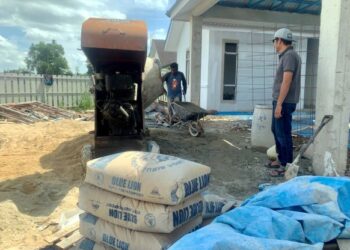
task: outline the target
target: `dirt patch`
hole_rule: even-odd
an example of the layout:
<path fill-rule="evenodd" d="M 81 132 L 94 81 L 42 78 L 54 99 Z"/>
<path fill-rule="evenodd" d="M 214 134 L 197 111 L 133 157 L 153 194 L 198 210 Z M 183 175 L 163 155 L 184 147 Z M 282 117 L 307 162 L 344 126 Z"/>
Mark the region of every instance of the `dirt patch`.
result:
<path fill-rule="evenodd" d="M 0 249 L 37 249 L 47 245 L 44 239 L 45 236 L 52 234 L 53 226 L 42 229 L 42 225 L 51 225 L 58 222 L 62 212 L 76 208 L 78 193 L 78 188 L 83 179 L 84 171 L 81 161 L 81 150 L 84 144 L 92 143 L 93 136 L 87 132 L 93 130 L 93 122 L 73 121 L 60 121 L 56 122 L 44 122 L 31 125 L 0 123 L 1 146 L 0 151 L 0 236 L 1 234 Z M 205 134 L 197 138 L 191 137 L 185 129 L 151 128 L 149 139 L 156 141 L 160 147 L 161 153 L 176 156 L 208 165 L 212 170 L 210 189 L 219 194 L 228 193 L 239 199 L 243 199 L 258 191 L 258 184 L 268 182 L 282 182 L 283 178 L 271 179 L 263 166 L 266 161 L 266 154 L 250 149 L 250 132 L 246 123 L 234 121 L 228 118 L 212 118 L 204 122 Z"/>
<path fill-rule="evenodd" d="M 80 161 L 80 151 L 83 145 L 92 141 L 92 136 L 87 133 L 93 129 L 93 122 L 65 121 L 44 122 L 31 125 L 15 124 L 0 124 L 0 131 L 2 144 L 0 150 L 0 212 L 1 216 L 0 227 L 1 240 L 0 249 L 35 249 L 46 245 L 43 236 L 51 233 L 50 228 L 44 231 L 39 230 L 40 226 L 47 223 L 57 223 L 62 211 L 73 209 L 76 205 L 79 185 L 83 175 L 83 167 Z"/>
<path fill-rule="evenodd" d="M 161 153 L 172 155 L 204 164 L 211 167 L 212 171 L 211 180 L 211 188 L 217 192 L 222 193 L 229 193 L 240 199 L 242 199 L 258 191 L 258 184 L 273 181 L 268 175 L 265 168 L 263 166 L 266 161 L 266 154 L 251 149 L 250 144 L 250 132 L 246 130 L 235 129 L 232 125 L 232 121 L 221 121 L 216 123 L 209 121 L 204 124 L 205 128 L 205 132 L 203 136 L 196 138 L 191 137 L 186 130 L 158 129 L 151 129 L 151 138 L 159 144 Z"/>

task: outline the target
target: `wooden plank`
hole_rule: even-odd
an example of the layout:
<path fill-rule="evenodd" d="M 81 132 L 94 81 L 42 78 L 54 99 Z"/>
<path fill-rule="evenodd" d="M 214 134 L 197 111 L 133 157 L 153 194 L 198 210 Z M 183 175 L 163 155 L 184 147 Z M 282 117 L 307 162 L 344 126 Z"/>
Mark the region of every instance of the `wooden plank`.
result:
<path fill-rule="evenodd" d="M 16 84 L 16 90 L 15 90 L 18 97 L 17 101 L 15 102 L 23 102 L 22 95 L 23 92 L 22 87 L 21 80 L 23 79 L 19 78 L 19 75 L 17 75 Z"/>
<path fill-rule="evenodd" d="M 46 237 L 45 240 L 49 243 L 53 243 L 59 240 L 63 237 L 75 231 L 79 228 L 79 223 L 77 223 L 71 226 L 58 231 L 55 233 Z"/>
<path fill-rule="evenodd" d="M 72 233 L 74 234 L 72 234 L 66 238 L 65 238 L 55 245 L 61 249 L 66 249 L 71 246 L 78 241 L 84 237 L 80 234 L 79 230 L 77 230 Z"/>
<path fill-rule="evenodd" d="M 69 118 L 74 118 L 74 116 L 77 115 L 73 112 L 63 109 L 57 107 L 53 107 L 43 103 L 37 102 L 34 103 L 39 107 L 42 107 L 47 110 L 64 117 Z"/>
<path fill-rule="evenodd" d="M 34 101 L 35 102 L 30 102 L 15 104 L 10 104 L 2 105 L 2 107 L 6 107 L 20 112 L 29 112 L 27 111 L 38 112 L 44 114 L 44 115 L 55 119 L 58 118 L 66 118 L 71 119 L 75 117 L 76 115 L 75 113 L 70 111 L 54 107 L 44 104 L 43 103 Z"/>
<path fill-rule="evenodd" d="M 5 103 L 6 103 L 6 93 L 5 95 L 6 91 L 5 87 L 6 85 L 5 78 L 2 74 L 0 77 L 0 104 Z"/>
<path fill-rule="evenodd" d="M 337 245 L 338 243 L 339 250 L 350 250 L 350 239 L 337 239 Z"/>
<path fill-rule="evenodd" d="M 14 93 L 14 80 L 15 79 L 11 78 L 10 83 L 10 92 L 12 95 L 12 99 L 11 100 L 13 104 L 15 102 Z"/>
<path fill-rule="evenodd" d="M 67 76 L 64 81 L 64 90 L 63 88 L 64 94 L 64 107 L 69 107 L 69 97 L 67 93 L 69 92 L 69 81 Z"/>
<path fill-rule="evenodd" d="M 6 77 L 4 78 L 5 92 L 5 103 L 9 102 L 8 101 L 8 94 L 7 96 L 8 90 L 8 85 L 9 87 L 8 82 L 8 78 Z"/>
<path fill-rule="evenodd" d="M 9 108 L 3 105 L 1 106 L 0 107 L 0 115 L 6 117 L 4 118 L 12 119 L 29 124 L 30 123 L 32 123 L 36 120 L 27 116 L 29 115 L 20 112 L 16 110 Z"/>

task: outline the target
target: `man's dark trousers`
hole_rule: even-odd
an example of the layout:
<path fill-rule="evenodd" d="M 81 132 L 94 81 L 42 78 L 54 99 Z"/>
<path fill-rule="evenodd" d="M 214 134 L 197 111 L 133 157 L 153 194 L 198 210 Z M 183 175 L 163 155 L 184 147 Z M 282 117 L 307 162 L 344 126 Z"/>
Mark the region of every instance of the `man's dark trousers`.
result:
<path fill-rule="evenodd" d="M 278 154 L 278 158 L 282 166 L 284 166 L 288 163 L 291 163 L 293 160 L 293 150 L 292 133 L 291 135 L 292 127 L 292 114 L 296 108 L 296 103 L 282 103 L 282 117 L 278 119 L 274 118 L 274 114 L 277 103 L 276 101 L 273 101 L 272 124 L 271 130 L 274 136 L 275 141 L 276 145 L 276 151 Z"/>

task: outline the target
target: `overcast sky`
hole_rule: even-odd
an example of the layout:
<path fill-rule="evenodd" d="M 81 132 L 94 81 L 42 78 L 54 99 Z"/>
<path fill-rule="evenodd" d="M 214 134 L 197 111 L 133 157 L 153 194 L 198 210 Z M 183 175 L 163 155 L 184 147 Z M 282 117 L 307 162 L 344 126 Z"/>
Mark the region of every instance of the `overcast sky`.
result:
<path fill-rule="evenodd" d="M 147 23 L 148 31 L 148 38 L 165 39 L 170 20 L 165 13 L 176 0 L 0 0 L 0 71 L 21 68 L 25 68 L 24 60 L 31 44 L 42 41 L 48 43 L 54 40 L 63 46 L 65 51 L 65 55 L 68 61 L 70 69 L 75 73 L 77 70 L 81 73 L 85 73 L 86 69 L 85 64 L 86 59 L 83 53 L 80 49 L 80 35 L 82 22 L 90 17 L 98 17 L 118 19 L 132 19 L 143 20 Z"/>

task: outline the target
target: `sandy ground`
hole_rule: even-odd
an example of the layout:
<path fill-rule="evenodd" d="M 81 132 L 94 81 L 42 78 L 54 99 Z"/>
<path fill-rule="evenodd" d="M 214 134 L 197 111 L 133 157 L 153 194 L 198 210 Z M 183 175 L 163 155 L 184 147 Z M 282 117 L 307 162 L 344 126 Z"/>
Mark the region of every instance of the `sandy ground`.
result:
<path fill-rule="evenodd" d="M 43 237 L 52 234 L 62 213 L 76 208 L 78 193 L 78 188 L 82 181 L 84 173 L 84 169 L 81 160 L 81 150 L 84 144 L 92 143 L 93 136 L 87 132 L 93 131 L 93 122 L 73 121 L 44 122 L 30 125 L 4 123 L 0 124 L 0 249 L 39 249 L 47 245 Z M 150 138 L 159 144 L 161 153 L 173 155 L 205 164 L 212 168 L 211 184 L 210 189 L 219 194 L 228 193 L 241 200 L 257 191 L 258 184 L 262 183 L 284 181 L 280 178 L 274 179 L 269 177 L 263 165 L 267 161 L 265 153 L 255 151 L 250 148 L 250 131 L 227 118 L 206 120 L 204 124 L 205 133 L 202 137 L 196 138 L 191 137 L 185 129 L 150 128 Z"/>
<path fill-rule="evenodd" d="M 51 234 L 55 227 L 51 226 L 44 230 L 40 231 L 40 226 L 58 222 L 62 212 L 74 208 L 77 202 L 78 188 L 82 178 L 83 167 L 80 161 L 80 152 L 82 145 L 91 142 L 92 136 L 87 133 L 93 129 L 93 122 L 65 121 L 37 123 L 33 125 L 15 124 L 0 124 L 0 227 L 0 249 L 37 249 L 47 244 L 42 237 Z"/>

